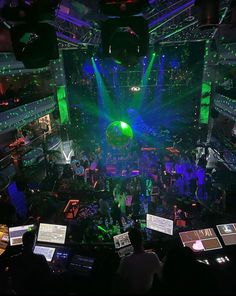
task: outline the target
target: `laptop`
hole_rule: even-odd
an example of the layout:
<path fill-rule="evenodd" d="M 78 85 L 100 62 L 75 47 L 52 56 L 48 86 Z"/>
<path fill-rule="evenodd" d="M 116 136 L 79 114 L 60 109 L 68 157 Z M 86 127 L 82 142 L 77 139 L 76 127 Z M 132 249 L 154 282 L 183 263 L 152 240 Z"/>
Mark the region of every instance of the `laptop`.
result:
<path fill-rule="evenodd" d="M 115 249 L 117 252 L 120 258 L 121 258 L 128 255 L 133 253 L 133 246 L 131 244 L 129 237 L 128 232 L 126 232 L 115 236 L 113 236 L 114 246 L 115 244 Z"/>
<path fill-rule="evenodd" d="M 53 256 L 55 252 L 55 248 L 51 247 L 50 247 L 35 245 L 33 253 L 34 252 L 35 254 L 39 254 L 44 255 L 47 261 L 47 262 L 51 262 L 53 258 Z"/>
<path fill-rule="evenodd" d="M 36 226 L 33 224 L 29 224 L 31 225 L 24 225 L 13 227 L 9 227 L 9 234 L 10 242 L 10 246 L 13 246 L 22 245 L 22 238 L 24 233 L 28 231 L 31 231 Z"/>

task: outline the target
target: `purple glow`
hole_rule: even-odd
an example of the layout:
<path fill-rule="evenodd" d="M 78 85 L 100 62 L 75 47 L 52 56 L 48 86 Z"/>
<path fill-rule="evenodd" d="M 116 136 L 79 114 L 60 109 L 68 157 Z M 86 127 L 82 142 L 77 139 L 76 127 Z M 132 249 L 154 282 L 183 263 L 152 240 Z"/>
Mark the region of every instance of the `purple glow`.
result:
<path fill-rule="evenodd" d="M 74 44 L 78 44 L 81 43 L 78 39 L 72 38 L 63 34 L 60 32 L 56 32 L 58 38 L 65 39 L 65 40 Z"/>
<path fill-rule="evenodd" d="M 57 16 L 59 17 L 59 18 L 74 24 L 80 27 L 81 26 L 87 27 L 89 28 L 92 26 L 88 23 L 83 21 L 68 15 L 63 13 L 59 11 Z"/>
<path fill-rule="evenodd" d="M 160 23 L 164 20 L 172 16 L 173 16 L 182 10 L 183 10 L 188 7 L 194 4 L 195 2 L 195 0 L 193 0 L 183 5 L 172 11 L 171 12 L 164 15 L 159 18 L 158 18 L 149 24 L 149 28 L 151 28 L 159 23 Z"/>

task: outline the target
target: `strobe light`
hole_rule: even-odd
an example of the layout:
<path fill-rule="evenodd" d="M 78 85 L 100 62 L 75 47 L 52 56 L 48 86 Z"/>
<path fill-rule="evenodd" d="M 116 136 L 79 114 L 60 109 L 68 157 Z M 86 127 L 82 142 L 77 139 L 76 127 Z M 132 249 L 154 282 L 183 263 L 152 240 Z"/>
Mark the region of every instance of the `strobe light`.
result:
<path fill-rule="evenodd" d="M 113 18 L 108 20 L 102 24 L 102 31 L 101 35 L 102 39 L 102 43 L 103 55 L 108 57 L 112 57 L 116 61 L 126 66 L 134 66 L 138 61 L 140 56 L 145 56 L 148 51 L 149 36 L 148 31 L 148 23 L 143 17 L 139 16 L 132 16 L 134 17 L 120 18 Z"/>
<path fill-rule="evenodd" d="M 101 0 L 100 2 L 100 6 L 101 12 L 107 15 L 118 16 L 129 16 L 138 14 L 142 12 L 148 5 L 148 0 Z"/>
<path fill-rule="evenodd" d="M 220 1 L 218 0 L 196 0 L 195 2 L 195 6 L 198 8 L 199 12 L 199 28 L 202 29 L 207 29 L 218 26 L 219 22 L 219 13 Z"/>

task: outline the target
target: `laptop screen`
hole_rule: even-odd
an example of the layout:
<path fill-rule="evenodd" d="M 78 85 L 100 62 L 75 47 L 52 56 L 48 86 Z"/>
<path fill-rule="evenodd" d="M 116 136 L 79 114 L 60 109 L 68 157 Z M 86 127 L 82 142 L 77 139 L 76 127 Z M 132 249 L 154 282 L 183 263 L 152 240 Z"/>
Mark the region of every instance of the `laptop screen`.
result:
<path fill-rule="evenodd" d="M 51 262 L 55 251 L 55 248 L 50 247 L 40 246 L 36 245 L 34 248 L 34 252 L 35 254 L 39 254 L 44 255 L 47 261 L 50 262 Z"/>
<path fill-rule="evenodd" d="M 33 229 L 34 229 L 34 224 L 30 224 L 32 225 L 24 225 L 15 227 L 11 227 L 9 228 L 10 246 L 22 245 L 22 238 L 24 233 Z"/>
<path fill-rule="evenodd" d="M 52 224 L 40 223 L 37 241 L 49 243 L 64 244 L 66 235 L 67 226 L 63 225 Z"/>
<path fill-rule="evenodd" d="M 113 237 L 114 242 L 115 246 L 115 249 L 118 249 L 131 245 L 131 243 L 129 237 L 128 232 L 127 232 L 114 236 Z"/>
<path fill-rule="evenodd" d="M 219 232 L 226 246 L 231 245 L 236 245 L 236 223 L 230 223 L 226 224 L 216 225 Z"/>
<path fill-rule="evenodd" d="M 147 224 L 147 228 L 151 229 L 152 230 L 158 231 L 169 235 L 173 235 L 173 221 L 169 219 L 164 218 L 157 216 L 149 214 L 147 214 L 146 218 Z"/>
<path fill-rule="evenodd" d="M 214 228 L 206 228 L 208 229 L 193 230 L 184 232 L 180 232 L 179 235 L 182 242 L 183 246 L 190 247 L 194 252 L 203 251 L 208 251 L 222 248 L 222 246 L 213 229 Z"/>

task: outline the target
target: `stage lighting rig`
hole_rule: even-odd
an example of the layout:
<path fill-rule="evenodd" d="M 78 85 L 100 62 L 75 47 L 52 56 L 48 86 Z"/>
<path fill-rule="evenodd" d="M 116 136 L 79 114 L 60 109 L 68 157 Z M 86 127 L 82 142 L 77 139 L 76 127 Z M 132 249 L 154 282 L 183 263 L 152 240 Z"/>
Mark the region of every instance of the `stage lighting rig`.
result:
<path fill-rule="evenodd" d="M 100 6 L 101 12 L 107 15 L 118 16 L 129 16 L 138 14 L 142 12 L 149 4 L 147 0 L 101 0 L 100 2 Z"/>
<path fill-rule="evenodd" d="M 131 14 L 141 13 L 148 1 L 135 0 L 113 1 L 107 0 L 109 1 L 100 1 L 102 11 L 106 14 L 110 13 L 110 18 L 101 24 L 101 30 L 102 50 L 104 56 L 113 58 L 117 62 L 126 66 L 134 66 L 138 61 L 140 56 L 144 56 L 148 53 L 149 36 L 148 22 L 140 15 L 133 15 Z"/>

